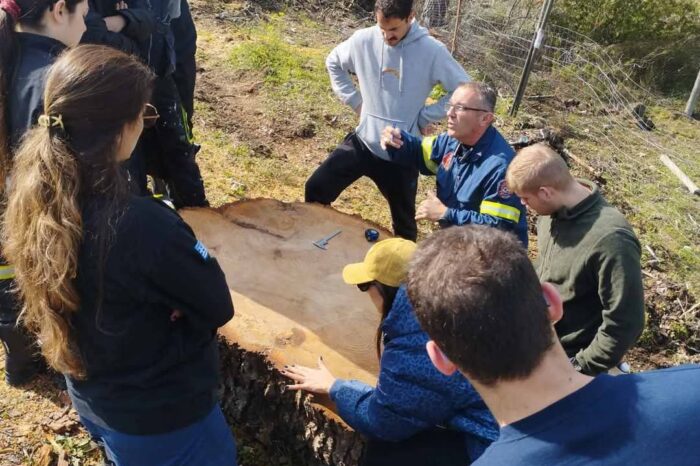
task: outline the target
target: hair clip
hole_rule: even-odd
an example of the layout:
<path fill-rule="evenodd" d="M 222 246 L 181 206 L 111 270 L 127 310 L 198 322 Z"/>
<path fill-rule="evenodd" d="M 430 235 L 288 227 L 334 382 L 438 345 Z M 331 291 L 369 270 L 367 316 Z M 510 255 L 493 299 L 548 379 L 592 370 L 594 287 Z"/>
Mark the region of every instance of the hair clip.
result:
<path fill-rule="evenodd" d="M 58 127 L 65 131 L 65 128 L 62 119 L 62 115 L 54 116 L 44 114 L 38 117 L 38 125 L 48 128 L 54 127 Z"/>
<path fill-rule="evenodd" d="M 4 10 L 8 15 L 12 17 L 13 20 L 16 24 L 22 16 L 22 10 L 20 6 L 16 2 L 16 0 L 0 0 L 0 9 Z"/>

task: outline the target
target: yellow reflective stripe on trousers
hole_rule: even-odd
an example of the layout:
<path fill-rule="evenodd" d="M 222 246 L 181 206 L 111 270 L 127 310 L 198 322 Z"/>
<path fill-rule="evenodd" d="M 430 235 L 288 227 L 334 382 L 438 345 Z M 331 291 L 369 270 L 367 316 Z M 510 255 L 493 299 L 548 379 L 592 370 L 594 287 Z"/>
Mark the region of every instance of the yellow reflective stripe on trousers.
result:
<path fill-rule="evenodd" d="M 9 265 L 3 265 L 5 266 L 0 266 L 0 280 L 6 280 L 15 278 L 15 271 L 13 266 Z"/>
<path fill-rule="evenodd" d="M 186 111 L 183 106 L 180 106 L 182 122 L 185 130 L 188 143 L 193 144 L 194 142 L 194 136 L 192 130 L 189 125 L 188 115 Z"/>
<path fill-rule="evenodd" d="M 176 210 L 174 204 L 171 199 L 167 198 L 162 194 L 154 194 L 153 197 L 154 198 L 159 200 L 166 204 L 169 207 L 174 210 Z"/>
<path fill-rule="evenodd" d="M 438 168 L 438 164 L 434 162 L 431 158 L 433 143 L 437 137 L 431 136 L 423 138 L 421 145 L 424 163 L 429 170 L 435 174 L 437 174 Z"/>
<path fill-rule="evenodd" d="M 485 200 L 481 202 L 480 213 L 489 215 L 511 221 L 518 224 L 520 217 L 520 212 L 518 209 L 508 205 Z"/>

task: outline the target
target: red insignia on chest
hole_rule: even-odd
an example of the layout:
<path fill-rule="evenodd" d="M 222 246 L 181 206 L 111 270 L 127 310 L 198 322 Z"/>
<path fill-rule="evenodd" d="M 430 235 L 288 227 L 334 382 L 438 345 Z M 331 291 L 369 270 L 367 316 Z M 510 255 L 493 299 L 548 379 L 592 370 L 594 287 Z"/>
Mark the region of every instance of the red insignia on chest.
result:
<path fill-rule="evenodd" d="M 445 170 L 449 170 L 454 154 L 454 152 L 449 152 L 443 157 L 442 161 L 442 165 Z"/>

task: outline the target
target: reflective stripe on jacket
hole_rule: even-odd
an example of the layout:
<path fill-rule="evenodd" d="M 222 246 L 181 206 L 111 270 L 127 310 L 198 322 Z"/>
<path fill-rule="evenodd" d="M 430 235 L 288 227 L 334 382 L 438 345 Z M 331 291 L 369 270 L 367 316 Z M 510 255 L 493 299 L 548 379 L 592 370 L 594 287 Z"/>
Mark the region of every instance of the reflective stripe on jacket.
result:
<path fill-rule="evenodd" d="M 519 198 L 508 190 L 505 180 L 506 170 L 515 153 L 508 143 L 492 125 L 487 130 L 475 146 L 469 147 L 444 133 L 434 137 L 420 138 L 402 131 L 403 146 L 399 149 L 389 148 L 388 152 L 393 162 L 417 166 L 423 175 L 436 176 L 437 197 L 448 209 L 440 223 L 444 225 L 483 224 L 514 232 L 526 247 L 528 242 L 526 211 Z"/>

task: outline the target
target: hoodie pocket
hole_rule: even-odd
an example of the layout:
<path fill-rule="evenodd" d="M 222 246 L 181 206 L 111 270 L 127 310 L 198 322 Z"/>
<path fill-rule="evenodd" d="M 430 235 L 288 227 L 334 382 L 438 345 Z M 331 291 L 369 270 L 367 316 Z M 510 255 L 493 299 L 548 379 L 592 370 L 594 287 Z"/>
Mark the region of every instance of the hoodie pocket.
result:
<path fill-rule="evenodd" d="M 402 120 L 385 117 L 374 114 L 368 112 L 364 112 L 361 120 L 356 132 L 360 138 L 367 146 L 372 153 L 381 158 L 388 160 L 388 154 L 381 148 L 380 141 L 382 132 L 386 126 L 395 127 L 410 132 L 410 124 Z"/>
<path fill-rule="evenodd" d="M 415 126 L 415 122 L 407 122 L 402 120 L 378 115 L 367 112 L 363 114 L 363 115 L 357 130 L 357 132 L 369 141 L 375 141 L 379 142 L 381 134 L 385 127 L 394 127 L 411 133 L 412 126 Z"/>

